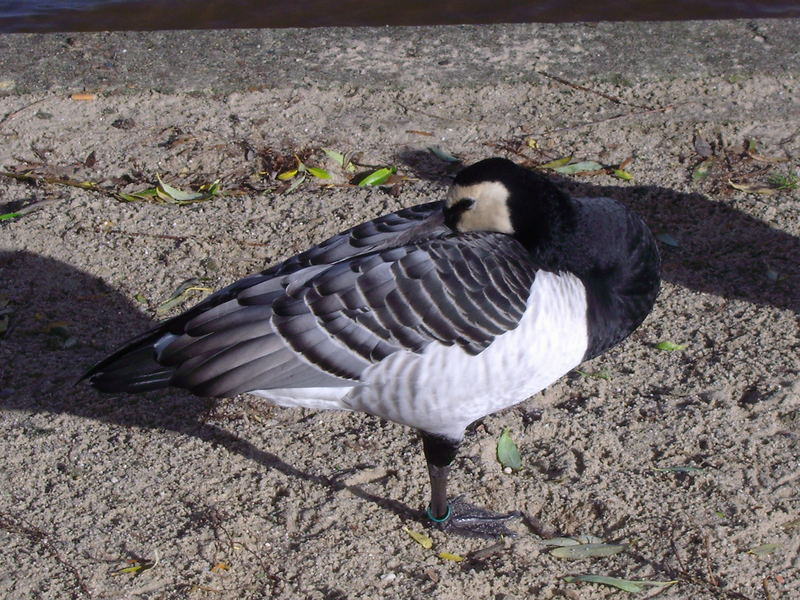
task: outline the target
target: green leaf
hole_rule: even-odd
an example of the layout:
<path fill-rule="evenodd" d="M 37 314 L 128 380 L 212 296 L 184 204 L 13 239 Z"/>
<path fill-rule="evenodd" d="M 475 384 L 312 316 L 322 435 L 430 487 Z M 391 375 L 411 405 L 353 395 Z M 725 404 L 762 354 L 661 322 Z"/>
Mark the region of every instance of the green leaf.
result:
<path fill-rule="evenodd" d="M 663 341 L 656 344 L 654 348 L 664 351 L 680 351 L 685 349 L 687 345 L 679 344 L 669 341 Z"/>
<path fill-rule="evenodd" d="M 436 158 L 445 162 L 452 163 L 459 163 L 462 161 L 451 154 L 445 151 L 438 146 L 429 146 L 428 149 Z"/>
<path fill-rule="evenodd" d="M 182 205 L 209 200 L 219 192 L 219 180 L 209 184 L 205 184 L 196 192 L 189 192 L 181 190 L 167 184 L 157 175 L 158 184 L 155 189 L 155 195 L 165 202 Z M 140 192 L 134 195 L 141 195 Z"/>
<path fill-rule="evenodd" d="M 704 160 L 696 166 L 692 173 L 692 179 L 695 181 L 699 181 L 707 177 L 715 161 L 716 160 L 712 157 Z"/>
<path fill-rule="evenodd" d="M 746 553 L 752 554 L 758 556 L 764 556 L 773 553 L 781 548 L 781 544 L 775 543 L 766 543 L 749 549 Z"/>
<path fill-rule="evenodd" d="M 167 201 L 173 200 L 179 202 L 190 202 L 202 199 L 206 194 L 199 192 L 188 192 L 178 189 L 167 184 L 157 174 L 157 179 L 159 183 L 156 189 L 158 196 Z"/>
<path fill-rule="evenodd" d="M 307 167 L 305 170 L 313 176 L 320 179 L 330 179 L 330 174 L 326 171 L 322 169 L 311 167 Z"/>
<path fill-rule="evenodd" d="M 599 557 L 615 555 L 625 550 L 628 545 L 620 544 L 590 543 L 592 544 L 582 544 L 563 546 L 552 549 L 549 554 L 557 557 L 566 559 L 575 560 L 593 557 Z"/>
<path fill-rule="evenodd" d="M 633 176 L 628 172 L 622 169 L 617 169 L 612 170 L 612 175 L 617 178 L 625 181 L 629 181 L 633 179 Z"/>
<path fill-rule="evenodd" d="M 157 189 L 153 187 L 129 194 L 125 193 L 117 193 L 116 197 L 121 200 L 127 202 L 133 202 L 148 201 L 158 197 Z"/>
<path fill-rule="evenodd" d="M 580 162 L 568 164 L 562 166 L 554 167 L 553 170 L 561 174 L 573 174 L 585 172 L 599 171 L 605 169 L 602 165 L 594 161 L 584 161 Z"/>
<path fill-rule="evenodd" d="M 323 152 L 332 160 L 341 167 L 345 168 L 350 161 L 348 159 L 344 154 L 334 150 L 328 149 L 323 149 Z"/>
<path fill-rule="evenodd" d="M 351 172 L 355 171 L 355 165 L 352 163 L 350 155 L 338 152 L 338 151 L 327 149 L 323 149 L 326 155 L 337 164 L 346 171 Z"/>
<path fill-rule="evenodd" d="M 298 169 L 293 169 L 281 173 L 277 175 L 277 179 L 284 181 L 290 180 L 296 176 L 298 172 Z"/>
<path fill-rule="evenodd" d="M 207 292 L 214 291 L 210 288 L 201 286 L 201 281 L 196 278 L 191 278 L 181 283 L 170 296 L 170 297 L 159 305 L 156 309 L 156 313 L 161 314 L 167 312 L 184 301 L 196 291 Z"/>
<path fill-rule="evenodd" d="M 130 574 L 136 576 L 141 575 L 145 571 L 153 568 L 158 563 L 152 562 L 141 562 L 121 569 L 115 572 L 115 574 Z"/>
<path fill-rule="evenodd" d="M 17 212 L 12 212 L 10 213 L 0 214 L 0 221 L 8 220 L 16 218 L 23 216 L 23 213 Z"/>
<path fill-rule="evenodd" d="M 597 575 L 579 575 L 577 576 L 568 576 L 564 578 L 566 582 L 580 582 L 593 583 L 615 587 L 621 590 L 632 593 L 638 593 L 648 588 L 657 587 L 667 587 L 677 583 L 677 580 L 663 582 L 657 581 L 643 581 L 629 580 L 612 577 Z"/>
<path fill-rule="evenodd" d="M 394 167 L 387 167 L 376 170 L 359 181 L 357 185 L 362 187 L 367 186 L 374 186 L 383 184 L 398 170 Z"/>
<path fill-rule="evenodd" d="M 463 556 L 456 554 L 445 552 L 440 552 L 436 555 L 442 559 L 455 562 L 461 562 L 465 560 Z"/>
<path fill-rule="evenodd" d="M 218 179 L 213 182 L 209 184 L 204 184 L 200 186 L 198 191 L 203 192 L 210 195 L 215 195 L 219 192 L 220 188 L 220 180 Z"/>
<path fill-rule="evenodd" d="M 345 158 L 344 154 L 334 150 L 327 149 L 323 149 L 324 153 L 341 167 L 344 167 L 345 163 Z"/>
<path fill-rule="evenodd" d="M 522 470 L 522 465 L 521 457 L 516 445 L 510 436 L 509 429 L 505 427 L 497 442 L 497 459 L 504 468 L 509 468 L 513 470 Z"/>
<path fill-rule="evenodd" d="M 557 159 L 538 166 L 541 168 L 548 169 L 554 169 L 558 168 L 567 164 L 572 160 L 572 156 L 568 156 L 558 159 Z"/>

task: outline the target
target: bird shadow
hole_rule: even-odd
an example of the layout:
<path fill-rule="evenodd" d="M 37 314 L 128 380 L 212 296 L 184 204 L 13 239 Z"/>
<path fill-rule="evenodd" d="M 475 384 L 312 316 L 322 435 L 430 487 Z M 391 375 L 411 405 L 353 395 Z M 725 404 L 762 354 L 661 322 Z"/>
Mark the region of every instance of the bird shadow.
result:
<path fill-rule="evenodd" d="M 75 385 L 79 377 L 92 364 L 134 334 L 155 325 L 134 304 L 97 278 L 62 262 L 23 251 L 14 252 L 0 251 L 0 281 L 11 312 L 6 333 L 0 339 L 0 410 L 28 413 L 68 414 L 127 427 L 173 431 L 224 447 L 230 452 L 292 478 L 304 480 L 334 493 L 343 490 L 392 512 L 405 519 L 422 520 L 423 514 L 398 501 L 368 492 L 358 485 L 348 485 L 339 479 L 302 470 L 234 433 L 208 421 L 215 401 L 197 397 L 178 389 L 161 390 L 140 395 L 100 394 L 84 384 Z M 19 427 L 37 432 L 20 418 Z"/>
<path fill-rule="evenodd" d="M 74 386 L 75 380 L 91 365 L 129 337 L 154 325 L 134 304 L 97 277 L 59 261 L 23 251 L 0 251 L 0 286 L 8 300 L 5 312 L 12 311 L 7 332 L 0 338 L 0 409 L 33 413 L 62 413 L 124 426 L 170 430 L 221 445 L 231 452 L 289 477 L 302 479 L 333 492 L 345 489 L 406 519 L 425 521 L 421 513 L 400 502 L 379 496 L 329 477 L 301 470 L 239 436 L 207 421 L 210 403 L 173 389 L 141 395 L 101 395 L 84 385 Z M 696 194 L 685 194 L 658 187 L 606 187 L 560 182 L 575 194 L 613 196 L 640 213 L 655 233 L 670 243 L 661 243 L 664 280 L 696 291 L 800 313 L 800 239 L 721 202 Z"/>

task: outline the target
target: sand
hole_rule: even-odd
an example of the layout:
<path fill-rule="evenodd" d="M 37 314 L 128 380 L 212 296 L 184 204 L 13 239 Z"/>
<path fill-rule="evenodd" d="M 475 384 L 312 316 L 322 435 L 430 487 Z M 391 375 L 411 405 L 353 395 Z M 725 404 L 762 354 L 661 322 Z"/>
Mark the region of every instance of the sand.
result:
<path fill-rule="evenodd" d="M 0 310 L 10 314 L 0 348 L 0 542 L 4 551 L 0 596 L 16 599 L 113 598 L 438 598 L 601 598 L 624 594 L 607 587 L 565 582 L 565 575 L 593 574 L 678 583 L 657 592 L 660 599 L 800 599 L 800 331 L 800 194 L 796 187 L 765 195 L 734 190 L 727 181 L 763 182 L 772 174 L 796 175 L 800 158 L 800 103 L 796 73 L 750 73 L 615 80 L 594 76 L 561 81 L 541 75 L 524 85 L 509 82 L 393 89 L 296 85 L 223 92 L 96 91 L 92 100 L 76 100 L 59 90 L 0 95 L 0 165 L 5 172 L 31 172 L 33 182 L 0 176 L 0 214 L 41 203 L 39 209 L 0 223 Z M 455 467 L 451 490 L 498 511 L 521 510 L 515 537 L 496 542 L 457 537 L 429 528 L 419 512 L 427 501 L 428 485 L 418 437 L 407 428 L 360 414 L 283 409 L 247 396 L 211 402 L 174 389 L 140 395 L 102 395 L 75 381 L 89 365 L 152 323 L 203 297 L 203 290 L 165 314 L 156 310 L 182 282 L 195 277 L 200 288 L 217 288 L 378 214 L 442 197 L 455 167 L 427 151 L 435 145 L 467 162 L 498 154 L 532 166 L 566 156 L 626 167 L 632 182 L 600 174 L 552 177 L 572 193 L 614 196 L 640 212 L 661 240 L 665 282 L 654 312 L 628 340 L 519 406 L 489 417 L 468 433 Z M 196 205 L 120 201 L 113 194 L 151 188 L 157 176 L 184 190 L 220 179 L 222 194 Z M 629 547 L 616 556 L 570 561 L 551 556 L 540 536 L 589 534 Z M 403 180 L 389 187 L 359 188 L 319 148 L 355 153 L 362 171 L 394 164 Z M 334 175 L 330 182 L 309 178 L 292 192 L 274 176 L 291 165 L 295 152 Z M 496 438 L 508 427 L 522 454 L 523 470 L 506 474 L 496 458 Z M 427 550 L 410 538 L 405 528 L 431 536 L 433 548 Z M 706 177 L 692 178 L 698 164 L 713 155 Z M 65 178 L 98 186 L 89 190 L 56 182 Z M 665 340 L 686 346 L 677 352 L 656 349 Z M 440 557 L 440 551 L 467 557 L 462 563 Z"/>

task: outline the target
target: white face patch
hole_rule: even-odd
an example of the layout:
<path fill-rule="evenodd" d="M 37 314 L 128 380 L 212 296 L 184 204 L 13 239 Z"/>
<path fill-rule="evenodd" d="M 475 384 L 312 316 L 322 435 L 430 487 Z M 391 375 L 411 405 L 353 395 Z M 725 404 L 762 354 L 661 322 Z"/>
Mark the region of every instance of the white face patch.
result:
<path fill-rule="evenodd" d="M 503 184 L 497 181 L 487 181 L 469 185 L 456 185 L 451 188 L 447 200 L 447 207 L 451 207 L 460 201 L 466 199 L 474 200 L 474 205 L 460 214 L 454 228 L 461 232 L 476 231 L 495 231 L 508 234 L 513 234 L 514 230 L 512 226 L 508 204 L 509 191 Z"/>

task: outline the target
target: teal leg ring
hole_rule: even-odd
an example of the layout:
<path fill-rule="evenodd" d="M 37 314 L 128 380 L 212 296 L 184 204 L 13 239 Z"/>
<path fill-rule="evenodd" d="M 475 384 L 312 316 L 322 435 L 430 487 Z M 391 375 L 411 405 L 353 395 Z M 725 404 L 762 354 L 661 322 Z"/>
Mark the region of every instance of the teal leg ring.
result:
<path fill-rule="evenodd" d="M 432 515 L 430 504 L 426 509 L 426 514 L 428 518 L 432 521 L 436 523 L 442 523 L 447 521 L 451 516 L 451 506 L 448 502 L 447 508 L 447 512 L 442 518 L 437 518 Z"/>

